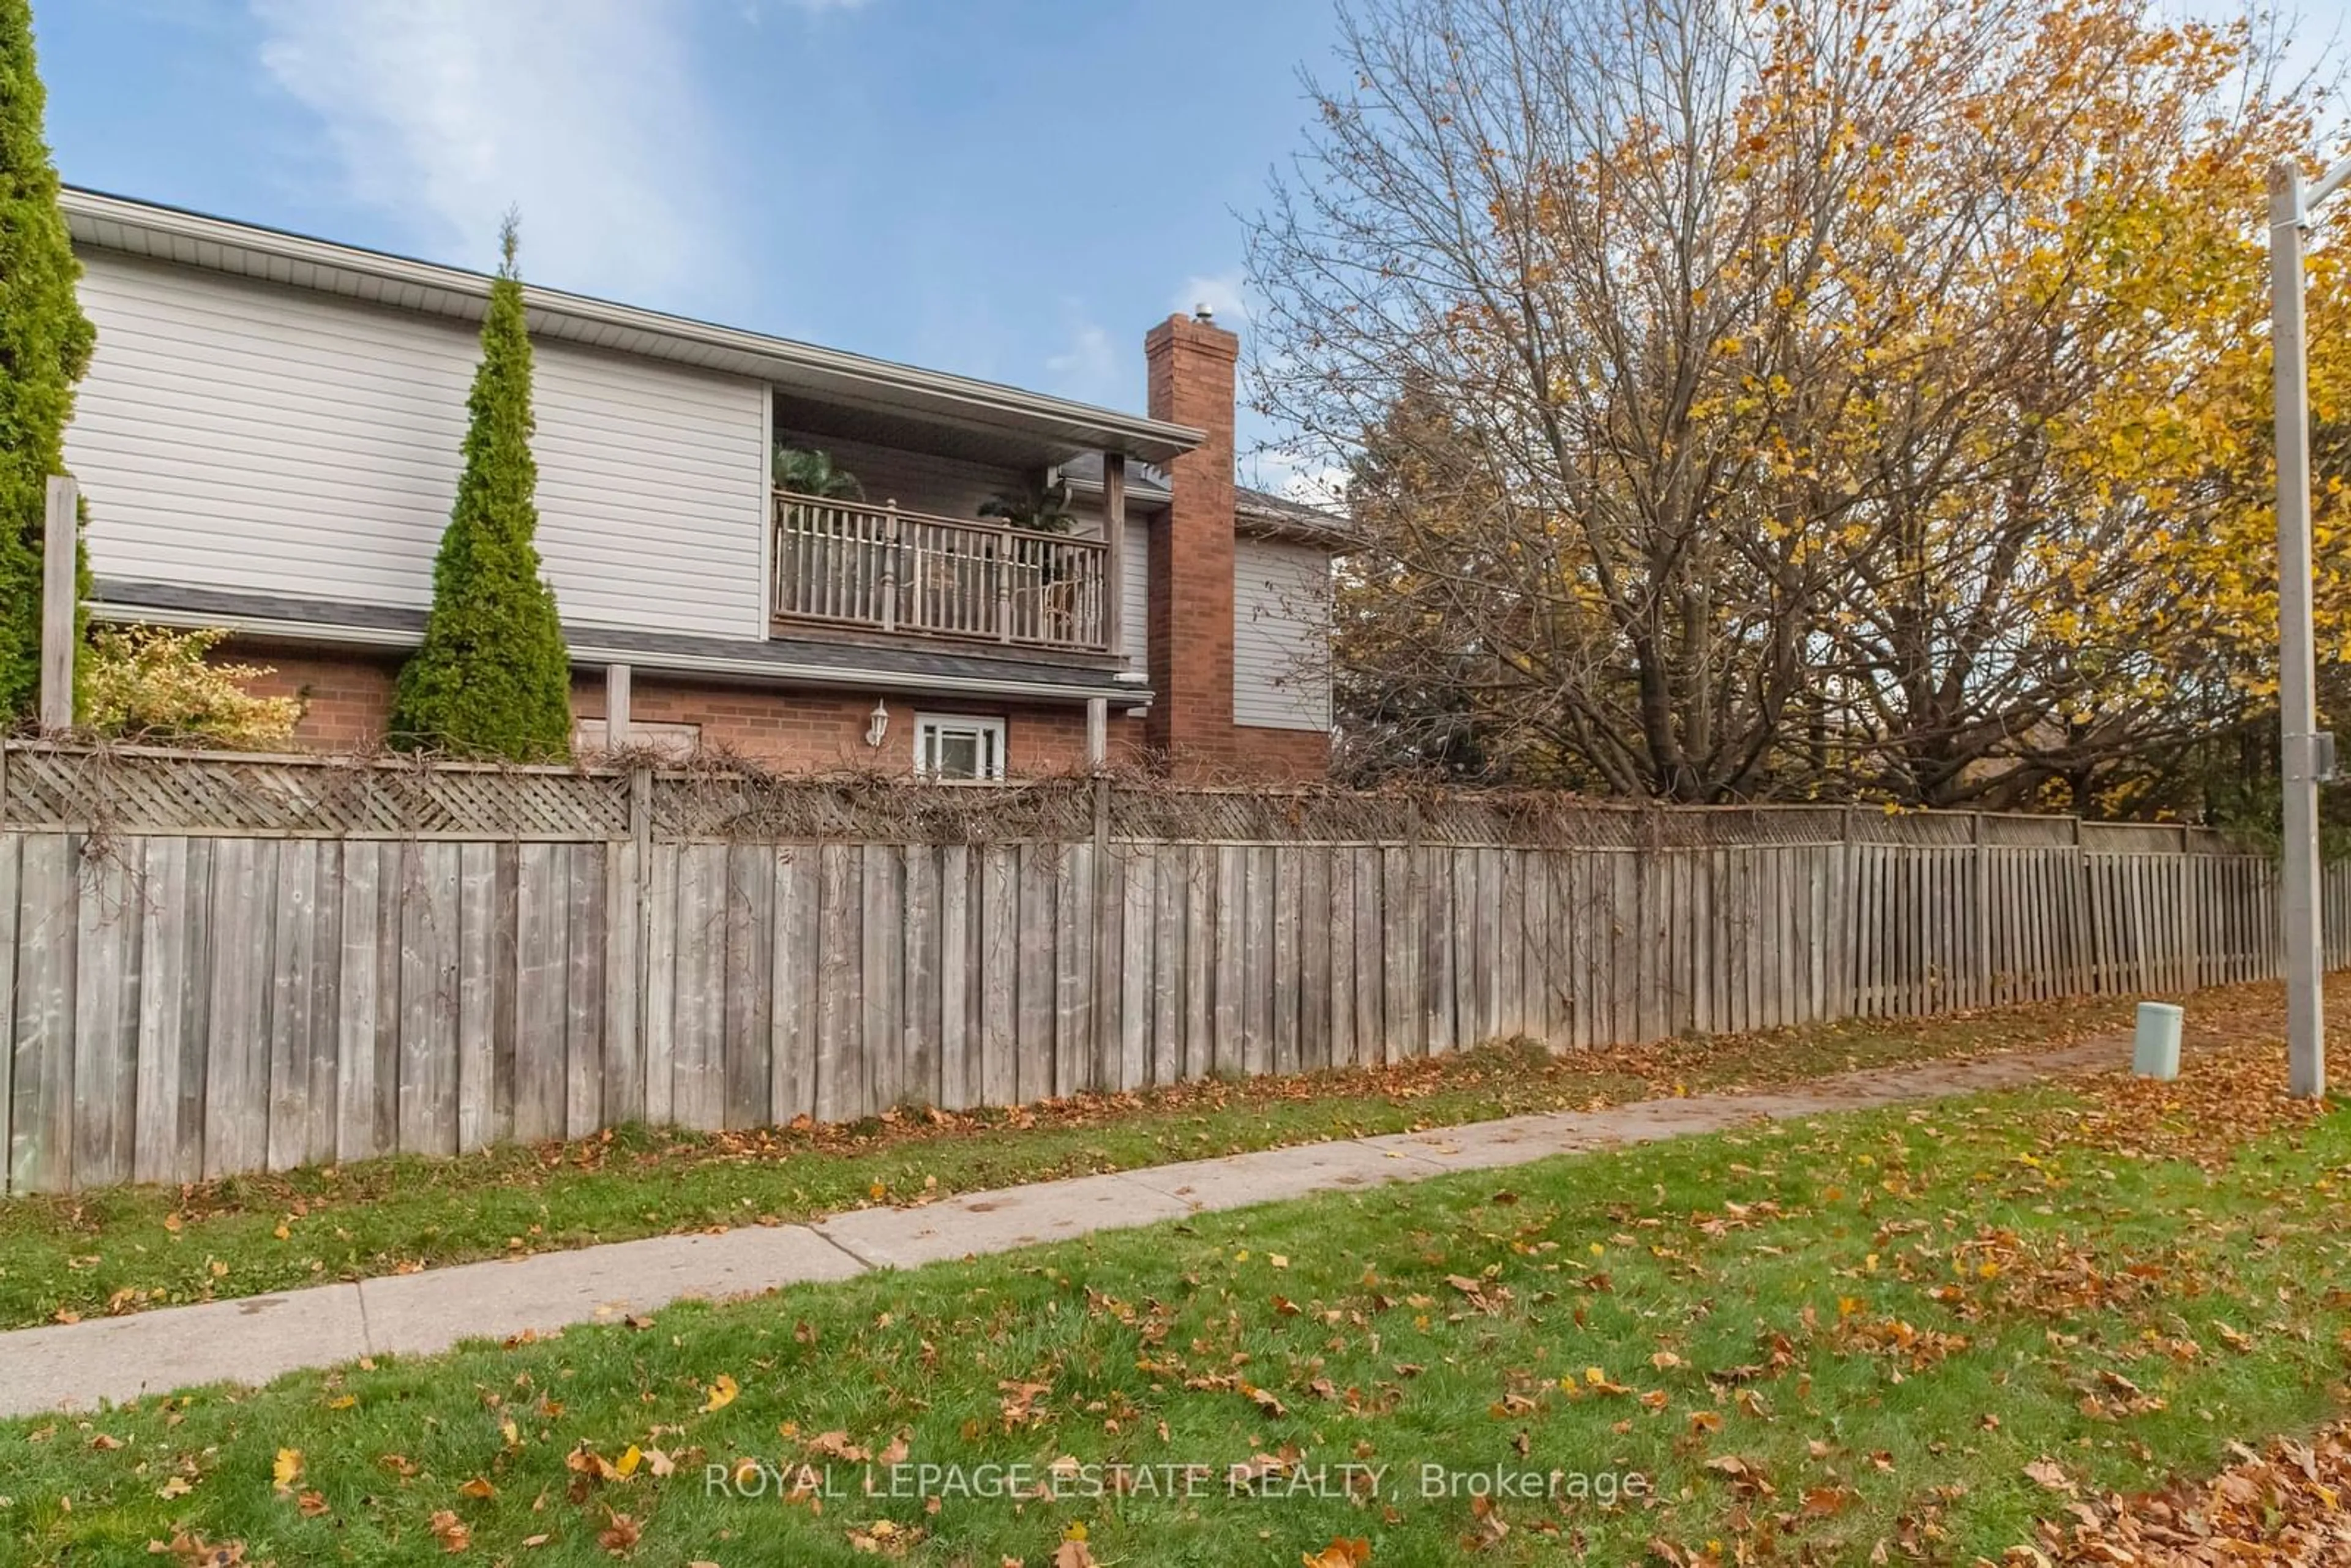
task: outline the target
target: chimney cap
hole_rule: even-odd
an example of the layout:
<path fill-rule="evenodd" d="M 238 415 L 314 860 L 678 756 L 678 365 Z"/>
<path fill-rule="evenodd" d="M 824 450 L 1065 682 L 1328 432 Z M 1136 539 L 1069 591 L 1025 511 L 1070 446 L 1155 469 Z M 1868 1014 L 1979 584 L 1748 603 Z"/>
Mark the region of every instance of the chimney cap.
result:
<path fill-rule="evenodd" d="M 1194 313 L 1194 319 L 1204 324 L 1214 324 L 1214 311 L 1206 301 L 1196 303 Z"/>

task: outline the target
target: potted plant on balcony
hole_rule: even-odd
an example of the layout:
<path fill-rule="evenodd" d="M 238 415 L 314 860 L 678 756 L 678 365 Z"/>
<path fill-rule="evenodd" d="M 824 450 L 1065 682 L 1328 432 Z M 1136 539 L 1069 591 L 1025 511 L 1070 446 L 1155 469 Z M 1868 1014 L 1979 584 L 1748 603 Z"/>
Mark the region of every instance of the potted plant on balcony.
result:
<path fill-rule="evenodd" d="M 862 579 L 880 576 L 873 542 L 858 538 L 858 521 L 836 509 L 814 503 L 864 500 L 863 487 L 853 474 L 836 465 L 827 451 L 778 443 L 772 453 L 772 478 L 777 493 L 776 608 L 780 614 L 815 613 L 825 604 L 827 590 L 845 571 L 854 570 Z"/>
<path fill-rule="evenodd" d="M 1039 533 L 1059 534 L 1068 532 L 1077 520 L 1070 509 L 1071 491 L 1067 479 L 1056 473 L 1050 479 L 1030 486 L 1015 494 L 998 494 L 981 505 L 977 515 L 983 518 L 1003 521 L 1012 527 Z"/>
<path fill-rule="evenodd" d="M 835 465 L 829 452 L 778 444 L 773 455 L 773 482 L 778 490 L 820 499 L 864 499 L 862 486 L 854 475 Z"/>
<path fill-rule="evenodd" d="M 1035 593 L 1037 604 L 1036 633 L 1047 641 L 1075 641 L 1080 583 L 1072 578 L 1073 564 L 1067 550 L 1055 549 L 1042 539 L 1011 542 L 1014 566 L 1030 580 L 1016 591 Z M 980 517 L 1003 522 L 1014 528 L 1042 536 L 1068 533 L 1078 521 L 1070 508 L 1071 489 L 1066 477 L 1055 471 L 1016 493 L 996 495 L 977 509 Z"/>

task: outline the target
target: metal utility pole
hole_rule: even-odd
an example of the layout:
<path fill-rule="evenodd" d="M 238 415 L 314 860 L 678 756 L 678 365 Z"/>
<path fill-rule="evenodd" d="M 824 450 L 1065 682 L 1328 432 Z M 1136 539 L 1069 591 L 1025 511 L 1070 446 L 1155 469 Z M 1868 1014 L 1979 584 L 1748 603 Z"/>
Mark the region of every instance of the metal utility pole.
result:
<path fill-rule="evenodd" d="M 2351 178 L 2351 159 L 2338 164 L 2305 192 L 2298 163 L 2282 159 L 2272 167 L 2270 184 L 2279 585 L 2281 768 L 2283 779 L 2283 903 L 2290 1091 L 2297 1098 L 2317 1098 L 2325 1093 L 2323 962 L 2319 895 L 2318 784 L 2333 773 L 2333 737 L 2316 730 L 2304 298 L 2304 239 L 2308 213 Z"/>

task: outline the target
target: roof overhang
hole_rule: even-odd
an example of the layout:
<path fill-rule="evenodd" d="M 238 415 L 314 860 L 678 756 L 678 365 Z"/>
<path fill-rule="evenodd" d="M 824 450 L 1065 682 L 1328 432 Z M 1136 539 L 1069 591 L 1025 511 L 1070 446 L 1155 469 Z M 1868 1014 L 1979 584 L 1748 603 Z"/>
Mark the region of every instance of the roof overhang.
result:
<path fill-rule="evenodd" d="M 533 333 L 548 338 L 766 381 L 791 396 L 891 419 L 912 420 L 1044 449 L 1120 452 L 1135 460 L 1163 464 L 1201 444 L 1205 434 L 1188 427 L 1002 385 L 525 284 Z M 489 276 L 69 186 L 60 197 L 76 244 L 469 322 L 481 319 L 491 282 Z"/>
<path fill-rule="evenodd" d="M 812 658 L 808 653 L 838 653 L 844 651 L 829 645 L 803 651 L 788 643 L 649 635 L 568 624 L 563 632 L 570 662 L 584 668 L 624 664 L 635 670 L 768 685 L 1058 702 L 1103 698 L 1118 708 L 1148 706 L 1154 694 L 1133 672 L 1051 665 L 1008 669 L 1010 661 L 926 653 L 917 665 L 893 659 L 889 650 L 869 650 L 862 659 Z M 123 624 L 223 631 L 236 636 L 308 648 L 337 648 L 389 654 L 407 653 L 421 644 L 423 613 L 355 605 L 343 616 L 319 601 L 298 604 L 249 595 L 181 590 L 172 595 L 183 602 L 162 602 L 143 585 L 103 582 L 86 608 L 94 620 Z"/>
<path fill-rule="evenodd" d="M 1237 535 L 1321 548 L 1334 555 L 1349 553 L 1363 547 L 1362 535 L 1350 519 L 1325 510 L 1246 490 L 1237 499 L 1234 521 Z"/>

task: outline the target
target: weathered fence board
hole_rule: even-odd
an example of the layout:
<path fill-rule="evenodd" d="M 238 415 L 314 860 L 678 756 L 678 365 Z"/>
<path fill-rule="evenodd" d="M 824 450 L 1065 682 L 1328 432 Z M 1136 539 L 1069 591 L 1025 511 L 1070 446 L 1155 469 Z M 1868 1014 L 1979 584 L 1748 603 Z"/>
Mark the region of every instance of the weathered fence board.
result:
<path fill-rule="evenodd" d="M 906 1103 L 966 1107 L 1237 1073 L 1392 1062 L 1521 1033 L 1565 1049 L 2098 992 L 2173 991 L 2277 972 L 2274 867 L 2204 838 L 1998 817 L 1931 819 L 1914 830 L 1874 813 L 1812 812 L 1789 837 L 1751 813 L 1709 842 L 1687 825 L 1575 841 L 1282 835 L 1234 804 L 1256 839 L 1119 832 L 1102 796 L 1052 833 L 964 842 L 865 834 L 690 839 L 529 775 L 534 831 L 333 836 L 238 819 L 227 831 L 89 831 L 41 824 L 0 833 L 0 1109 L 10 1190 L 51 1191 L 130 1180 L 173 1182 L 398 1152 L 453 1155 L 504 1139 L 575 1136 L 633 1119 L 712 1129 L 875 1115 Z M 2324 887 L 2331 962 L 2351 961 L 2351 867 L 2330 868 Z M 499 776 L 479 773 L 414 794 L 452 814 Z M 387 810 L 379 795 L 344 793 L 335 812 Z M 267 788 L 300 795 L 302 775 L 274 763 Z M 566 837 L 565 809 L 592 826 Z"/>

